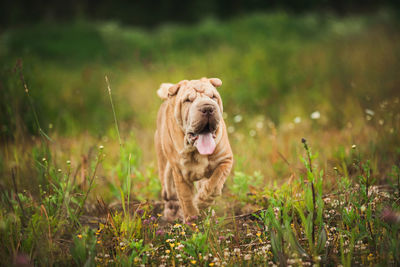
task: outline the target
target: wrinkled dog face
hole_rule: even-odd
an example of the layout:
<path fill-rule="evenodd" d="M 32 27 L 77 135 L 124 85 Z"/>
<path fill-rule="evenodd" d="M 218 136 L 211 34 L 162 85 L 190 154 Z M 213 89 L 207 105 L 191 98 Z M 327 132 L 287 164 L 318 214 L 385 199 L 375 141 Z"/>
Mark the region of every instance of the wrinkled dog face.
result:
<path fill-rule="evenodd" d="M 209 79 L 204 78 L 199 80 L 185 81 L 180 82 L 180 87 L 175 102 L 175 117 L 178 123 L 185 133 L 186 141 L 187 139 L 189 145 L 196 147 L 199 153 L 204 155 L 208 155 L 213 153 L 216 146 L 215 141 L 216 133 L 219 127 L 222 116 L 222 102 L 219 94 L 215 87 L 221 86 L 222 82 L 218 79 L 215 78 Z"/>

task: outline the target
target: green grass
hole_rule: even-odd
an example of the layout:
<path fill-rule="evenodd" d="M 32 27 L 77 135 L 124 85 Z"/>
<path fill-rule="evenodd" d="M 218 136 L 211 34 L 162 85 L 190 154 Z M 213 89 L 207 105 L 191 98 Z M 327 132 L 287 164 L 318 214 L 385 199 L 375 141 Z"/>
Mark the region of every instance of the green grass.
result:
<path fill-rule="evenodd" d="M 270 265 L 274 264 L 309 265 L 399 265 L 399 225 L 393 222 L 399 212 L 400 94 L 397 87 L 400 57 L 398 22 L 388 11 L 368 16 L 333 17 L 313 14 L 297 16 L 280 13 L 250 15 L 223 22 L 209 19 L 192 26 L 166 25 L 153 30 L 136 29 L 109 22 L 80 22 L 57 25 L 37 25 L 4 31 L 0 36 L 0 143 L 0 192 L 0 263 L 5 264 L 27 260 L 37 265 L 180 265 Z M 202 219 L 192 225 L 163 223 L 159 215 L 162 209 L 153 142 L 156 112 L 161 102 L 155 94 L 159 83 L 204 77 L 220 77 L 224 83 L 220 90 L 224 103 L 224 113 L 235 158 L 234 169 L 216 205 L 202 214 Z"/>

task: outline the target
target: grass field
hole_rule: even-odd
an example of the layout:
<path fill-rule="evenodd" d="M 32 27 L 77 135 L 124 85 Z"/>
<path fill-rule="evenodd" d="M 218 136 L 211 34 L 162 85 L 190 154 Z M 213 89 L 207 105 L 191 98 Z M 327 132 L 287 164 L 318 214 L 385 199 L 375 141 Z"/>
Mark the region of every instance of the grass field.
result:
<path fill-rule="evenodd" d="M 46 265 L 187 266 L 321 265 L 336 266 L 366 265 L 399 266 L 400 128 L 400 35 L 398 19 L 387 10 L 374 15 L 339 17 L 313 14 L 297 16 L 283 13 L 253 14 L 226 21 L 208 19 L 191 26 L 167 25 L 151 30 L 124 26 L 111 22 L 78 22 L 66 24 L 43 24 L 5 30 L 0 34 L 0 134 L 1 138 L 0 163 L 0 261 L 1 265 L 18 264 Z M 205 77 L 220 77 L 224 85 L 219 89 L 224 102 L 224 114 L 235 159 L 234 168 L 217 203 L 195 223 L 186 225 L 180 222 L 170 225 L 161 220 L 162 207 L 153 141 L 156 113 L 161 101 L 155 93 L 162 82 L 176 82 L 185 79 Z M 111 98 L 115 107 L 118 131 L 115 126 Z M 105 74 L 109 78 L 110 88 L 108 92 Z"/>

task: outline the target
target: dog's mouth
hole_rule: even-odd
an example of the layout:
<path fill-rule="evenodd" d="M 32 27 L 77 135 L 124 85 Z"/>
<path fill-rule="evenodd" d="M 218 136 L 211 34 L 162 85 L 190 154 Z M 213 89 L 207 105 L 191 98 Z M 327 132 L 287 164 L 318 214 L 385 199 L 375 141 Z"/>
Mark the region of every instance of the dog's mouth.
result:
<path fill-rule="evenodd" d="M 209 155 L 213 153 L 216 147 L 216 144 L 214 139 L 216 138 L 216 129 L 209 123 L 207 123 L 200 131 L 194 132 L 189 132 L 188 135 L 191 142 L 197 149 L 200 154 L 203 155 Z"/>

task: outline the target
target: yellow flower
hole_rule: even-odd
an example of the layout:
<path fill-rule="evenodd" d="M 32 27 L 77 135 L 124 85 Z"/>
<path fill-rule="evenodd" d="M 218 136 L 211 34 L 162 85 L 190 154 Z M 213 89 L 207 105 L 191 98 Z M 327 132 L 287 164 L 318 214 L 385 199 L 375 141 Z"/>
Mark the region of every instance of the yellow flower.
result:
<path fill-rule="evenodd" d="M 171 243 L 170 242 L 170 247 L 173 248 L 174 248 L 175 244 Z"/>
<path fill-rule="evenodd" d="M 214 263 L 213 262 L 208 265 L 210 266 L 214 266 Z"/>
<path fill-rule="evenodd" d="M 196 260 L 192 260 L 191 262 L 192 264 L 196 264 Z"/>
<path fill-rule="evenodd" d="M 259 237 L 261 236 L 261 232 L 257 232 L 256 234 L 258 238 Z"/>
<path fill-rule="evenodd" d="M 372 261 L 374 257 L 372 253 L 370 253 L 367 258 L 369 260 L 367 261 Z"/>
<path fill-rule="evenodd" d="M 170 250 L 168 250 L 164 251 L 168 254 L 170 253 Z"/>
<path fill-rule="evenodd" d="M 154 224 L 154 227 L 158 227 L 158 224 Z"/>
<path fill-rule="evenodd" d="M 102 242 L 99 240 L 98 239 L 97 244 L 100 244 Z"/>
<path fill-rule="evenodd" d="M 157 216 L 160 217 L 163 215 L 158 213 Z"/>
<path fill-rule="evenodd" d="M 195 227 L 196 225 L 196 223 L 192 223 L 192 226 Z"/>
<path fill-rule="evenodd" d="M 76 236 L 80 239 L 82 239 L 82 235 L 80 234 L 79 234 Z"/>
<path fill-rule="evenodd" d="M 181 235 L 185 235 L 185 231 L 183 231 L 182 230 Z"/>

